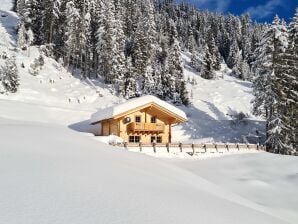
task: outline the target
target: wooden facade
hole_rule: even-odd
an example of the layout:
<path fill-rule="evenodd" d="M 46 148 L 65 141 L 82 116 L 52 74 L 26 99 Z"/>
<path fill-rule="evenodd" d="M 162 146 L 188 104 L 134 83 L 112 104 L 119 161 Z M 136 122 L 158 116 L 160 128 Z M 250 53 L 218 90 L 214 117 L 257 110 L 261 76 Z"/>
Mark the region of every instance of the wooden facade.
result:
<path fill-rule="evenodd" d="M 100 127 L 99 135 L 105 136 L 114 135 L 121 137 L 125 142 L 132 143 L 152 143 L 152 142 L 165 144 L 171 142 L 171 125 L 184 122 L 187 120 L 184 118 L 180 117 L 172 112 L 153 103 L 152 103 L 134 109 L 105 120 L 97 122 L 101 124 Z"/>

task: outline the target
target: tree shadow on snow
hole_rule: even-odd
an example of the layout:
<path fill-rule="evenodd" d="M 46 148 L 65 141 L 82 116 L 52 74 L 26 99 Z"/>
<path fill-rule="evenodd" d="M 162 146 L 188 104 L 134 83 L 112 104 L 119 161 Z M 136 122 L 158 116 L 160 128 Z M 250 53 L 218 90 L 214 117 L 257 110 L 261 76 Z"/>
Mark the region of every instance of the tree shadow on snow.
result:
<path fill-rule="evenodd" d="M 208 105 L 208 108 L 217 116 L 218 120 L 225 120 L 227 119 L 226 115 L 222 112 L 213 104 L 207 101 L 201 101 Z"/>
<path fill-rule="evenodd" d="M 235 126 L 231 125 L 231 120 L 227 119 L 223 113 L 214 105 L 211 103 L 206 102 L 210 108 L 218 117 L 218 119 L 213 118 L 205 112 L 200 110 L 192 105 L 184 109 L 189 119 L 186 123 L 182 124 L 182 129 L 185 131 L 184 134 L 190 136 L 194 141 L 194 143 L 196 139 L 213 139 L 214 142 L 219 142 L 242 143 L 258 143 L 259 140 L 256 134 L 256 130 L 260 130 L 263 131 L 265 126 L 264 122 L 260 121 L 252 120 L 248 120 L 246 125 L 242 124 Z"/>

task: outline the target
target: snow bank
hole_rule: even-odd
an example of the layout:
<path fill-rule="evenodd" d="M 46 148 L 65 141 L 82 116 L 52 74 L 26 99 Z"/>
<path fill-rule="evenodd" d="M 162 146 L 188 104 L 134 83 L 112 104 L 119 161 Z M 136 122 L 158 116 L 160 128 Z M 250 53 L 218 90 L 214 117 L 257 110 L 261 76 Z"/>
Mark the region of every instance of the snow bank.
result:
<path fill-rule="evenodd" d="M 119 137 L 114 135 L 109 135 L 111 136 L 98 136 L 94 137 L 95 140 L 108 145 L 115 145 L 119 144 L 124 143 L 124 140 L 123 139 Z"/>
<path fill-rule="evenodd" d="M 187 223 L 230 224 L 237 223 L 248 224 L 279 224 L 286 223 L 279 219 L 263 212 L 257 205 L 223 190 L 199 177 L 177 167 L 159 160 L 139 154 L 118 150 L 106 145 L 87 138 L 62 126 L 0 119 L 0 134 L 1 138 L 0 157 L 0 223 L 18 224 L 16 223 L 33 224 L 48 223 L 63 224 L 110 223 L 108 224 L 125 223 L 135 224 L 144 223 L 171 223 L 176 224 Z"/>
<path fill-rule="evenodd" d="M 175 165 L 182 167 L 195 174 L 202 177 L 218 186 L 233 192 L 263 207 L 268 213 L 273 214 L 293 224 L 298 223 L 298 194 L 297 190 L 298 182 L 298 158 L 291 156 L 284 156 L 266 153 L 259 153 L 255 154 L 245 154 L 229 156 L 210 160 L 200 161 L 189 161 L 178 160 L 174 161 Z"/>

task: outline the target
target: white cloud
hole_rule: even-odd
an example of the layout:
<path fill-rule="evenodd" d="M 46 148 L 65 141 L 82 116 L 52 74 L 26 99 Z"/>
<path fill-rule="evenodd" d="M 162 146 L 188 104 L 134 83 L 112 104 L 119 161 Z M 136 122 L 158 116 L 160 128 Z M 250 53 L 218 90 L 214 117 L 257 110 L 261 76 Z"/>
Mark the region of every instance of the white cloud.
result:
<path fill-rule="evenodd" d="M 246 12 L 250 13 L 251 16 L 256 19 L 260 19 L 265 18 L 275 13 L 274 12 L 275 8 L 282 5 L 282 0 L 271 0 L 264 4 L 265 5 L 260 5 L 253 7 L 249 7 L 246 11 Z"/>

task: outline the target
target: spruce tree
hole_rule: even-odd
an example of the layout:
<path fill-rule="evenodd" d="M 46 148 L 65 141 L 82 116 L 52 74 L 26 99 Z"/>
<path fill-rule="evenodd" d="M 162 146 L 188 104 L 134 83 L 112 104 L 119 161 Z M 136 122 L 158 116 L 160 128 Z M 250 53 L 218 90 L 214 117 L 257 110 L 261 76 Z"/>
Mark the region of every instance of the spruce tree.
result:
<path fill-rule="evenodd" d="M 25 50 L 27 48 L 27 44 L 26 37 L 27 39 L 26 32 L 26 31 L 24 23 L 21 23 L 20 27 L 19 27 L 17 39 L 17 44 L 18 48 L 23 49 L 21 50 Z"/>
<path fill-rule="evenodd" d="M 65 11 L 64 13 L 67 19 L 66 18 L 65 24 L 66 28 L 64 36 L 66 49 L 66 54 L 65 63 L 68 67 L 71 64 L 75 65 L 76 63 L 77 65 L 78 57 L 78 42 L 79 44 L 78 37 L 78 30 L 79 32 L 78 26 L 80 22 L 80 15 L 78 10 L 75 6 L 74 1 L 70 0 L 69 0 L 66 5 Z"/>
<path fill-rule="evenodd" d="M 284 85 L 284 89 L 286 100 L 286 110 L 285 110 L 287 134 L 286 143 L 287 148 L 289 152 L 297 150 L 298 146 L 298 135 L 297 131 L 298 125 L 298 121 L 297 117 L 298 111 L 298 91 L 297 93 L 298 85 L 298 7 L 294 16 L 289 26 L 289 47 L 286 52 L 285 65 L 286 63 L 287 72 L 284 80 L 285 84 Z"/>
<path fill-rule="evenodd" d="M 181 51 L 180 47 L 179 42 L 177 39 L 178 35 L 176 29 L 176 28 L 172 22 L 172 34 L 170 37 L 170 44 L 171 44 L 169 48 L 168 60 L 169 72 L 171 75 L 175 80 L 175 93 L 176 97 L 174 97 L 174 99 L 175 103 L 187 105 L 189 103 L 185 80 L 184 79 L 184 74 L 181 55 Z"/>
<path fill-rule="evenodd" d="M 204 51 L 203 65 L 202 68 L 201 73 L 201 77 L 207 79 L 214 79 L 215 77 L 214 68 L 213 59 L 208 46 L 206 44 Z"/>
<path fill-rule="evenodd" d="M 6 60 L 4 66 L 1 67 L 1 71 L 2 75 L 0 77 L 2 84 L 6 91 L 9 92 L 13 93 L 17 92 L 19 84 L 19 80 L 18 71 L 16 63 L 16 59 L 14 56 L 7 59 Z"/>
<path fill-rule="evenodd" d="M 263 115 L 266 119 L 266 143 L 268 148 L 274 152 L 282 152 L 285 148 L 285 138 L 284 134 L 286 130 L 285 127 L 285 121 L 283 115 L 284 109 L 283 76 L 285 75 L 283 67 L 283 60 L 287 45 L 287 33 L 285 27 L 277 16 L 276 16 L 271 27 L 268 28 L 263 37 L 256 51 L 257 59 L 254 65 L 254 71 L 258 74 L 254 82 L 254 93 L 255 97 L 254 102 L 254 113 L 257 115 Z"/>
<path fill-rule="evenodd" d="M 153 1 L 147 0 L 144 5 L 144 12 L 143 16 L 139 20 L 138 26 L 133 39 L 133 63 L 141 83 L 144 83 L 146 78 L 145 73 L 148 72 L 147 67 L 152 64 L 154 55 L 156 51 L 156 27 L 154 14 L 154 10 L 152 2 Z"/>

